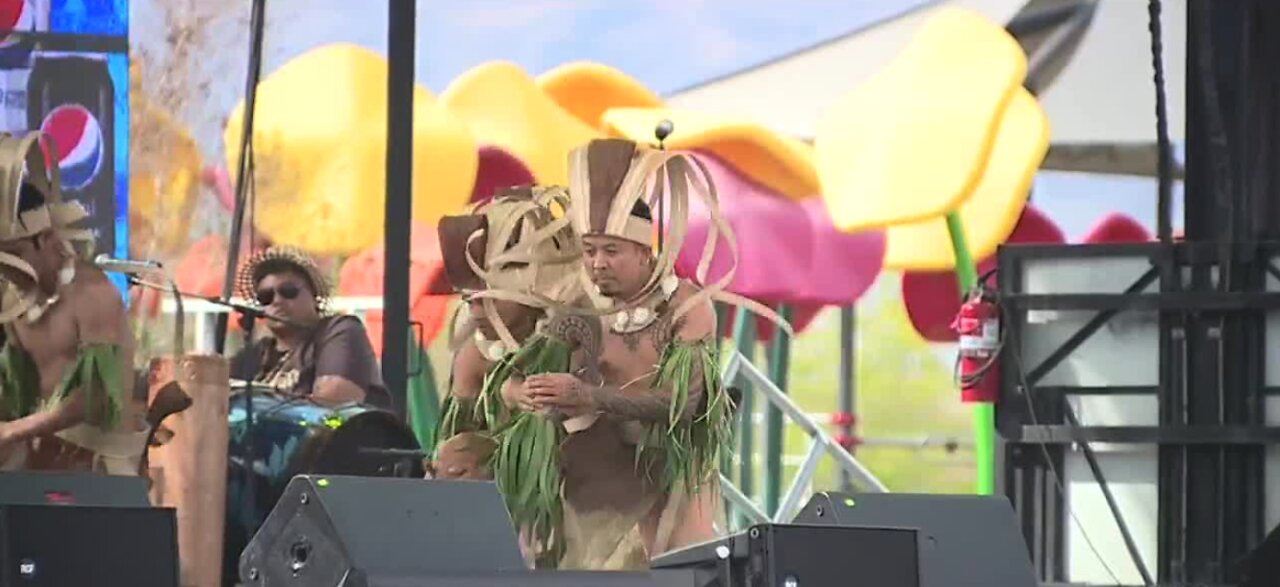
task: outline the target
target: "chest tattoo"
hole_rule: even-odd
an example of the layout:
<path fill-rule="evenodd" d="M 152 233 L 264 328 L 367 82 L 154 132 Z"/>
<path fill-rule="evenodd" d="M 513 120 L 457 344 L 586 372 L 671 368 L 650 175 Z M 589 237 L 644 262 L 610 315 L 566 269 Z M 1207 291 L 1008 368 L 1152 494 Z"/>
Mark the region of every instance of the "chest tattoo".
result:
<path fill-rule="evenodd" d="M 622 340 L 627 349 L 632 352 L 639 351 L 641 344 L 647 340 L 651 345 L 653 350 L 660 354 L 673 339 L 675 334 L 683 328 L 687 318 L 683 316 L 676 320 L 672 320 L 673 309 L 669 303 L 663 301 L 656 309 L 659 316 L 652 324 L 641 330 L 621 334 Z"/>

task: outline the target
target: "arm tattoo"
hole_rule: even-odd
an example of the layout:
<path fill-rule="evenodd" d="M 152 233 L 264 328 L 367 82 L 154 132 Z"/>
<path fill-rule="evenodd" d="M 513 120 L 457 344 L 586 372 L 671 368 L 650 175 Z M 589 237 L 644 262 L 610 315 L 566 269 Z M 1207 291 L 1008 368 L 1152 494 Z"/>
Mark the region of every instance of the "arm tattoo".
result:
<path fill-rule="evenodd" d="M 664 421 L 668 418 L 671 398 L 669 393 L 661 390 L 647 390 L 643 392 L 629 394 L 614 386 L 605 386 L 594 389 L 596 403 L 600 410 L 611 415 L 626 419 L 650 421 Z"/>
<path fill-rule="evenodd" d="M 549 336 L 564 342 L 575 348 L 582 350 L 585 355 L 598 359 L 602 348 L 602 329 L 599 320 L 593 317 L 574 314 L 563 314 L 556 316 L 549 321 L 546 327 L 546 331 Z"/>
<path fill-rule="evenodd" d="M 548 336 L 564 342 L 580 354 L 581 366 L 575 375 L 592 382 L 601 381 L 599 366 L 602 354 L 603 338 L 602 328 L 599 320 L 593 317 L 578 315 L 560 315 L 551 319 L 546 327 Z"/>
<path fill-rule="evenodd" d="M 615 386 L 602 386 L 593 389 L 594 399 L 600 411 L 626 419 L 653 421 L 667 421 L 670 415 L 671 393 L 668 389 L 648 388 L 635 389 L 631 394 Z M 683 410 L 682 419 L 692 419 L 700 410 L 704 393 L 701 369 L 696 363 L 690 375 L 687 402 Z"/>

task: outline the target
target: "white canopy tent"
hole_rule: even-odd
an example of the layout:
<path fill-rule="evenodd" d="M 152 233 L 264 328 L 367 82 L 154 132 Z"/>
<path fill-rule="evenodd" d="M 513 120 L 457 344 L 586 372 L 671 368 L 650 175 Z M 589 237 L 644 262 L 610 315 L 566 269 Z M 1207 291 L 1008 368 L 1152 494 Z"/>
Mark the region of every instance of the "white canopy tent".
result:
<path fill-rule="evenodd" d="M 1045 169 L 1149 175 L 1155 171 L 1155 94 L 1146 1 L 1133 0 L 934 0 L 857 31 L 755 66 L 674 92 L 666 98 L 671 106 L 743 116 L 784 133 L 803 138 L 812 138 L 818 118 L 844 94 L 881 68 L 905 46 L 913 33 L 933 12 L 948 6 L 970 9 L 1009 26 L 1031 53 L 1029 78 L 1039 83 L 1038 93 L 1051 122 L 1053 145 Z M 1177 144 L 1183 137 L 1186 21 L 1186 0 L 1165 0 L 1162 16 L 1165 73 L 1170 138 Z M 1053 35 L 1060 36 L 1059 50 L 1037 54 L 1038 48 L 1050 45 Z M 1047 27 L 1032 27 L 1034 20 L 1052 21 Z"/>

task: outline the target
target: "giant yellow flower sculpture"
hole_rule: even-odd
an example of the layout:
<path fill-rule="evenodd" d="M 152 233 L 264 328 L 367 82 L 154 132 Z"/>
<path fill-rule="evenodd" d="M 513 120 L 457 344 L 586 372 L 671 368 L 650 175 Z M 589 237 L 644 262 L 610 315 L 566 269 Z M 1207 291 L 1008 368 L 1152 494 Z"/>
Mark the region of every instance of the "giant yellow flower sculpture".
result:
<path fill-rule="evenodd" d="M 945 269 L 955 267 L 945 216 L 956 211 L 963 223 L 970 254 L 979 258 L 989 255 L 1010 234 L 1025 202 L 1033 175 L 1048 149 L 1048 122 L 1036 100 L 1020 86 L 1026 70 L 1026 57 L 1017 42 L 1001 26 L 967 10 L 947 9 L 928 21 L 905 49 L 888 67 L 846 96 L 824 118 L 815 137 L 816 160 L 826 199 L 836 226 L 849 231 L 872 227 L 888 227 L 887 267 L 902 269 Z"/>
<path fill-rule="evenodd" d="M 469 70 L 454 80 L 440 96 L 440 102 L 452 117 L 467 127 L 479 145 L 498 147 L 523 162 L 538 183 L 568 185 L 568 154 L 570 150 L 602 135 L 555 102 L 539 88 L 533 79 L 516 65 L 508 62 L 490 62 Z"/>
<path fill-rule="evenodd" d="M 657 108 L 663 103 L 658 96 L 636 80 L 613 68 L 598 63 L 578 61 L 561 65 L 536 77 L 537 87 L 562 108 L 588 126 L 599 129 L 606 111 L 617 108 Z"/>
<path fill-rule="evenodd" d="M 820 189 L 812 157 L 812 148 L 796 139 L 776 134 L 753 122 L 727 118 L 708 113 L 657 108 L 612 108 L 602 114 L 605 131 L 611 135 L 644 143 L 655 143 L 654 131 L 660 120 L 671 120 L 676 130 L 665 143 L 665 147 L 674 150 L 697 150 L 712 153 L 750 178 L 793 201 L 797 201 L 817 195 Z"/>
<path fill-rule="evenodd" d="M 255 225 L 276 244 L 297 246 L 317 255 L 354 253 L 376 243 L 382 237 L 384 223 L 387 111 L 387 63 L 384 57 L 357 45 L 339 44 L 317 48 L 290 61 L 261 82 L 258 92 L 254 136 L 256 196 Z M 449 116 L 423 87 L 414 88 L 413 219 L 429 224 L 463 206 L 469 200 L 477 166 L 477 147 L 466 126 Z M 235 170 L 244 108 L 242 103 L 232 112 L 224 133 L 229 169 Z"/>
<path fill-rule="evenodd" d="M 977 281 L 974 258 L 987 257 L 1011 234 L 1025 204 L 1032 177 L 1048 150 L 1048 122 L 1035 99 L 1021 87 L 1027 60 L 1019 44 L 998 24 L 963 9 L 944 9 L 924 24 L 903 52 L 888 67 L 849 94 L 827 114 L 814 141 L 823 192 L 836 225 L 847 230 L 884 226 L 888 235 L 885 266 L 900 269 L 955 269 L 962 293 L 969 291 Z M 978 494 L 994 493 L 994 412 L 991 398 L 983 397 L 973 408 Z"/>

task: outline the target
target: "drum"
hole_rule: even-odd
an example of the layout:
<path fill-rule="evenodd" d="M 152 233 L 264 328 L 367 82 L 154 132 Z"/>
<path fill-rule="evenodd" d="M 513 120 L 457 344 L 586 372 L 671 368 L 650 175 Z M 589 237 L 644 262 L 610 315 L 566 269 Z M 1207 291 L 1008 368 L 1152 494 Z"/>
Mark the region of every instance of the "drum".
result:
<path fill-rule="evenodd" d="M 249 479 L 255 490 L 253 507 L 247 503 L 245 490 L 247 449 L 246 398 L 244 384 L 234 387 L 228 412 L 229 434 L 227 485 L 227 557 L 237 561 L 241 551 L 279 499 L 287 483 L 297 474 L 322 474 L 385 477 L 393 476 L 422 478 L 424 473 L 421 458 L 404 458 L 421 447 L 411 430 L 392 413 L 361 404 L 334 406 L 319 405 L 305 397 L 289 396 L 255 385 L 253 395 L 253 466 Z"/>

